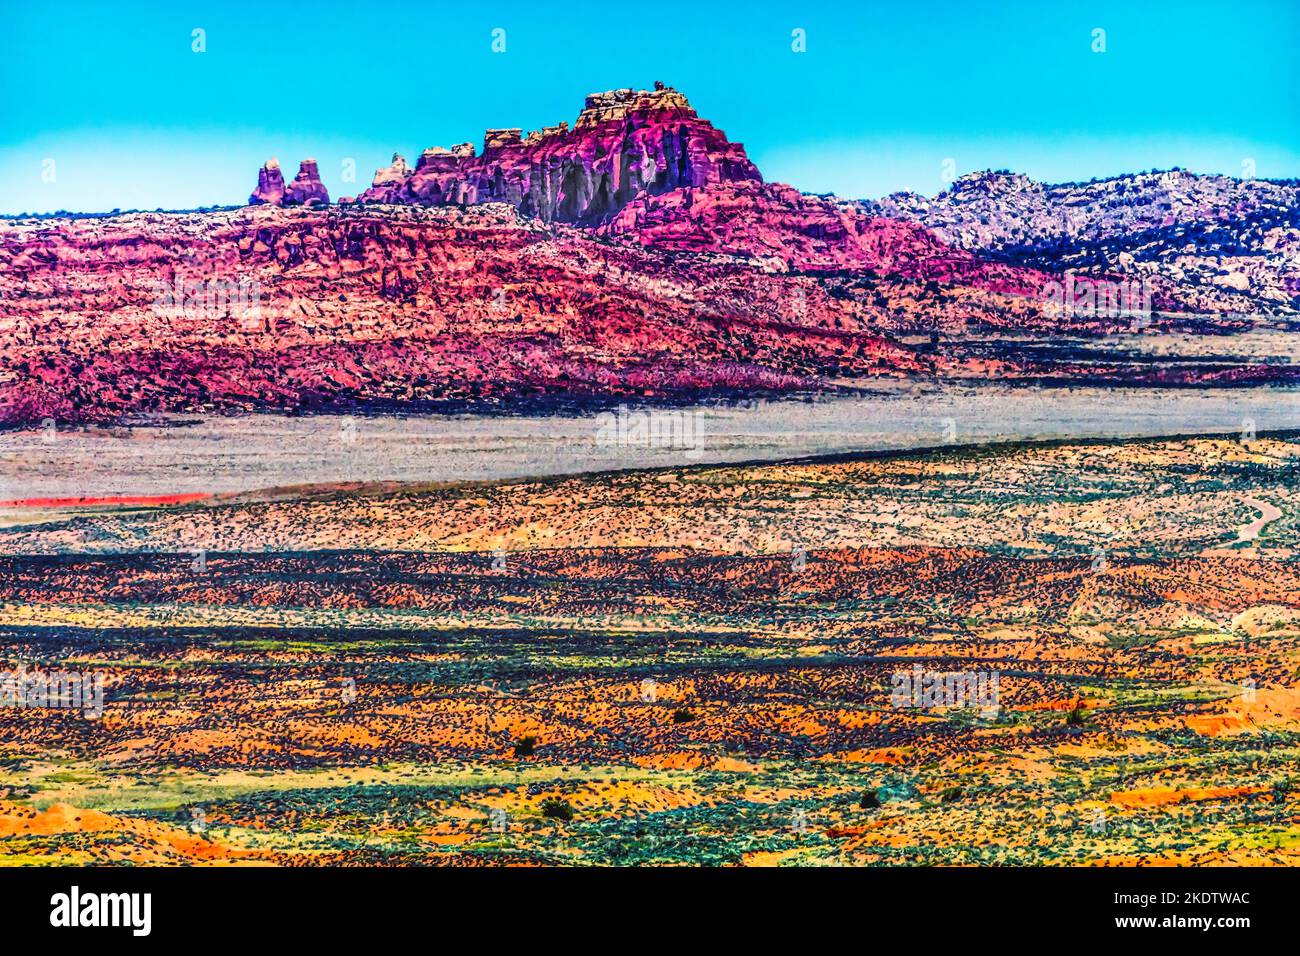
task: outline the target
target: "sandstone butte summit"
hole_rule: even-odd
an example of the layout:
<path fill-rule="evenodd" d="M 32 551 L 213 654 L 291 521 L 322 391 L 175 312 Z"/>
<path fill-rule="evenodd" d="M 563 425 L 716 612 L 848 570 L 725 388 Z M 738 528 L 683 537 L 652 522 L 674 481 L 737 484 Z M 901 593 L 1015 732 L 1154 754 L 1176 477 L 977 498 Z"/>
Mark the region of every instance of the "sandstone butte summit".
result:
<path fill-rule="evenodd" d="M 730 142 L 723 133 L 697 115 L 682 93 L 657 82 L 653 91 L 626 89 L 589 95 L 572 129 L 566 122 L 524 135 L 519 128 L 488 129 L 480 154 L 471 143 L 425 149 L 413 169 L 396 153 L 390 166 L 376 172 L 372 186 L 355 201 L 396 204 L 453 205 L 504 202 L 517 207 L 522 214 L 547 221 L 590 226 L 604 224 L 643 192 L 653 196 L 684 187 L 697 187 L 726 182 L 762 182 L 761 174 L 745 155 L 743 144 Z M 314 160 L 304 160 L 295 181 L 286 186 L 277 161 L 273 159 L 260 171 L 258 186 L 250 197 L 251 204 L 329 203 Z"/>

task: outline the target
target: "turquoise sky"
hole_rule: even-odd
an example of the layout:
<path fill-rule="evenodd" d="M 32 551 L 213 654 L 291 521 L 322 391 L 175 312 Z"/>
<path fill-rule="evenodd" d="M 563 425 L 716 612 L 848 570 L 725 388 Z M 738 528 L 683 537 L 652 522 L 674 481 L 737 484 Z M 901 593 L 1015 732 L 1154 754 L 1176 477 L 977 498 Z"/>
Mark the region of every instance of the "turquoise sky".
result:
<path fill-rule="evenodd" d="M 1005 167 L 1053 182 L 1177 165 L 1205 172 L 1269 178 L 1300 177 L 1300 2 L 970 2 L 670 4 L 407 3 L 91 3 L 0 0 L 0 212 L 192 207 L 245 202 L 261 162 L 275 154 L 291 176 L 300 158 L 314 155 L 332 196 L 354 194 L 396 150 L 413 159 L 424 146 L 480 140 L 486 126 L 539 127 L 575 117 L 587 92 L 663 80 L 685 92 L 700 113 L 745 145 L 765 176 L 811 191 L 872 198 L 904 187 L 931 194 L 945 187 L 945 173 Z M 506 52 L 492 53 L 492 30 L 504 29 Z M 806 53 L 792 52 L 794 29 L 806 31 Z M 192 52 L 194 29 L 205 30 L 206 53 Z M 1097 29 L 1105 31 L 1105 53 L 1092 52 Z M 354 161 L 357 182 L 344 181 L 348 160 Z"/>

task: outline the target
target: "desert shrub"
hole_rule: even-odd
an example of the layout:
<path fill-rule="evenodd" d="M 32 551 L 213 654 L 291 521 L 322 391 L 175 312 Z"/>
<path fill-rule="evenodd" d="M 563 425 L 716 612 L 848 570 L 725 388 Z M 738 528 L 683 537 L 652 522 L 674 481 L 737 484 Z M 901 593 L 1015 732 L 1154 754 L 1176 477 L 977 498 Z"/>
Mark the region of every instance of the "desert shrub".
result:
<path fill-rule="evenodd" d="M 859 807 L 862 809 L 875 809 L 881 807 L 881 802 L 875 791 L 868 790 L 863 792 L 859 801 Z"/>
<path fill-rule="evenodd" d="M 1065 722 L 1067 726 L 1083 726 L 1085 721 L 1083 705 L 1079 701 L 1066 715 Z"/>
<path fill-rule="evenodd" d="M 955 802 L 963 796 L 963 788 L 960 786 L 952 786 L 941 791 L 938 797 L 940 803 L 946 804 Z"/>
<path fill-rule="evenodd" d="M 565 821 L 571 821 L 574 815 L 574 810 L 567 800 L 556 798 L 548 798 L 541 803 L 541 814 L 544 818 L 557 819 Z"/>
<path fill-rule="evenodd" d="M 672 715 L 672 723 L 677 724 L 690 722 L 696 719 L 696 715 L 686 709 L 682 708 L 674 711 Z"/>
<path fill-rule="evenodd" d="M 522 737 L 516 740 L 514 744 L 514 753 L 516 757 L 529 757 L 534 755 L 536 746 L 538 742 L 536 737 L 531 735 Z"/>

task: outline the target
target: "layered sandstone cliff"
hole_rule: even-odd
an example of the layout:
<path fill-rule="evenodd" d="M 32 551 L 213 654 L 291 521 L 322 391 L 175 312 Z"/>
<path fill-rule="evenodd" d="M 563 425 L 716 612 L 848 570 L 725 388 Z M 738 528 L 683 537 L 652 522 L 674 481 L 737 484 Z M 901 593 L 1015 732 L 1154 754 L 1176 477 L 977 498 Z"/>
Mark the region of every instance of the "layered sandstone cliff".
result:
<path fill-rule="evenodd" d="M 609 220 L 641 193 L 656 195 L 680 188 L 739 181 L 761 181 L 761 175 L 745 154 L 744 147 L 698 116 L 680 92 L 663 86 L 651 91 L 620 90 L 589 95 L 572 129 L 566 122 L 524 135 L 521 129 L 491 129 L 486 132 L 481 153 L 468 144 L 425 150 L 413 170 L 397 155 L 392 166 L 377 171 L 372 187 L 358 197 L 359 201 L 432 205 L 470 205 L 487 202 L 507 202 L 526 215 L 552 221 L 594 226 Z"/>
<path fill-rule="evenodd" d="M 333 206 L 278 207 L 267 204 L 230 211 L 179 214 L 143 213 L 74 220 L 0 222 L 0 426 L 53 420 L 109 421 L 144 412 L 353 408 L 400 403 L 495 400 L 521 396 L 661 396 L 715 391 L 808 388 L 822 377 L 861 371 L 918 370 L 917 357 L 882 337 L 885 312 L 869 300 L 832 292 L 807 278 L 769 273 L 725 256 L 682 263 L 676 253 L 596 240 L 583 229 L 547 226 L 499 203 L 460 208 Z"/>

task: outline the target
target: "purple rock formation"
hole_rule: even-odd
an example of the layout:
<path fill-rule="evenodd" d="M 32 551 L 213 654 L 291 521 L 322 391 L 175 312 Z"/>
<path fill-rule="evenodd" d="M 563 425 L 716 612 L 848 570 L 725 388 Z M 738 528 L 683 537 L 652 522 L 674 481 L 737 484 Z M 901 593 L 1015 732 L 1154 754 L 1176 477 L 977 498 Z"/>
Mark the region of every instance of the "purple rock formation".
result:
<path fill-rule="evenodd" d="M 283 202 L 285 193 L 285 185 L 282 172 L 277 159 L 272 158 L 259 169 L 257 189 L 250 195 L 249 205 L 267 204 L 280 206 Z"/>
<path fill-rule="evenodd" d="M 297 175 L 292 183 L 286 188 L 284 200 L 286 204 L 329 204 L 328 192 L 321 182 L 316 161 L 310 158 L 302 161 Z"/>
<path fill-rule="evenodd" d="M 278 161 L 272 158 L 260 169 L 257 188 L 250 196 L 249 205 L 267 204 L 279 206 L 288 205 L 329 204 L 329 193 L 321 182 L 316 161 L 312 158 L 302 161 L 297 175 L 293 181 L 286 186 Z"/>

